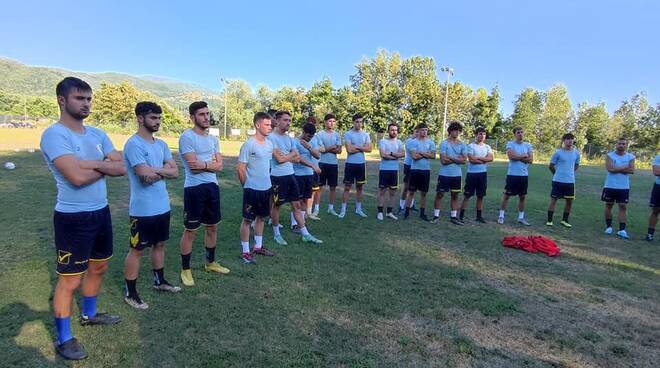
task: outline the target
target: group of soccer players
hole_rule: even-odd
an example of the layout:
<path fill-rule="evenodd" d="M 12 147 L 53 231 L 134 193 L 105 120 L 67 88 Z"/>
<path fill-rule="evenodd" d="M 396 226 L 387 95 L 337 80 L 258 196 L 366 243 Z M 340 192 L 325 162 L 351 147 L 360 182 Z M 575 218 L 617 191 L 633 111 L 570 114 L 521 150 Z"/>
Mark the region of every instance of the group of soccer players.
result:
<path fill-rule="evenodd" d="M 150 248 L 154 290 L 175 293 L 182 289 L 166 281 L 164 270 L 164 248 L 170 232 L 170 201 L 165 182 L 178 177 L 178 167 L 166 143 L 154 136 L 161 126 L 162 108 L 153 102 L 138 102 L 135 108 L 138 130 L 126 143 L 122 155 L 115 150 L 107 135 L 102 130 L 83 124 L 91 112 L 92 88 L 79 78 L 67 77 L 58 84 L 56 90 L 61 119 L 44 131 L 41 140 L 41 151 L 56 182 L 58 191 L 53 221 L 58 280 L 53 297 L 57 352 L 66 359 L 84 359 L 88 354 L 72 334 L 70 324 L 72 300 L 75 290 L 81 288 L 81 325 L 106 325 L 119 323 L 120 317 L 96 311 L 97 297 L 113 251 L 112 222 L 108 204 L 105 177 L 128 175 L 130 188 L 129 217 L 130 230 L 129 247 L 124 266 L 125 302 L 136 309 L 148 309 L 136 290 L 140 259 L 145 249 Z M 266 220 L 272 225 L 274 242 L 280 245 L 288 245 L 281 232 L 280 207 L 290 202 L 292 231 L 300 235 L 304 243 L 319 244 L 323 242 L 311 234 L 306 223 L 308 219 L 319 220 L 320 188 L 328 187 L 328 214 L 346 218 L 348 200 L 355 184 L 355 215 L 368 218 L 362 206 L 364 185 L 366 181 L 366 153 L 373 151 L 370 137 L 364 130 L 364 118 L 359 114 L 352 116 L 353 127 L 342 136 L 335 129 L 338 120 L 330 113 L 324 117 L 323 130 L 318 131 L 313 120 L 304 124 L 300 135 L 294 138 L 289 134 L 291 115 L 287 110 L 255 113 L 253 120 L 255 134 L 240 147 L 237 169 L 238 178 L 243 188 L 242 221 L 240 227 L 241 259 L 244 264 L 255 264 L 254 256 L 275 256 L 274 252 L 264 246 L 263 237 Z M 408 218 L 415 209 L 423 220 L 437 222 L 440 218 L 442 199 L 448 192 L 450 200 L 450 222 L 463 226 L 469 198 L 476 195 L 476 221 L 484 224 L 483 200 L 487 190 L 487 166 L 493 159 L 493 150 L 485 143 L 486 131 L 478 127 L 473 143 L 465 144 L 459 139 L 463 128 L 457 121 L 448 126 L 448 138 L 440 143 L 438 154 L 426 124 L 419 124 L 405 143 L 398 139 L 398 125 L 389 123 L 386 136 L 377 143 L 380 156 L 377 220 Z M 183 132 L 179 140 L 179 152 L 184 168 L 184 229 L 180 242 L 182 284 L 189 287 L 195 284 L 191 268 L 192 247 L 198 229 L 204 228 L 205 263 L 204 270 L 225 275 L 231 271 L 217 262 L 215 252 L 220 213 L 220 191 L 216 174 L 224 168 L 218 138 L 209 134 L 210 112 L 205 101 L 191 103 L 189 111 L 193 127 Z M 606 202 L 606 233 L 612 234 L 612 207 L 616 201 L 619 208 L 619 236 L 626 239 L 626 206 L 629 194 L 629 175 L 633 173 L 635 157 L 627 151 L 627 142 L 623 137 L 606 157 L 607 177 L 601 199 Z M 575 171 L 579 168 L 580 155 L 573 145 L 575 136 L 566 133 L 562 138 L 562 147 L 553 154 L 549 167 L 553 177 L 547 225 L 552 226 L 557 199 L 566 199 L 561 224 L 570 228 L 569 215 L 575 192 Z M 533 161 L 532 145 L 524 141 L 524 130 L 515 128 L 515 139 L 506 145 L 509 162 L 505 188 L 497 222 L 503 224 L 509 197 L 518 196 L 518 223 L 529 225 L 524 213 L 528 182 L 528 167 Z M 656 181 L 653 188 L 647 240 L 651 240 L 660 210 L 660 158 L 659 154 L 652 165 Z M 440 165 L 432 218 L 425 215 L 426 195 L 430 186 L 430 162 L 439 156 Z M 347 151 L 340 211 L 334 208 L 339 175 L 337 155 Z M 404 160 L 404 186 L 396 215 L 393 209 L 399 182 L 399 161 Z M 464 188 L 462 184 L 462 167 L 467 166 Z M 254 246 L 250 248 L 251 228 L 254 232 Z"/>

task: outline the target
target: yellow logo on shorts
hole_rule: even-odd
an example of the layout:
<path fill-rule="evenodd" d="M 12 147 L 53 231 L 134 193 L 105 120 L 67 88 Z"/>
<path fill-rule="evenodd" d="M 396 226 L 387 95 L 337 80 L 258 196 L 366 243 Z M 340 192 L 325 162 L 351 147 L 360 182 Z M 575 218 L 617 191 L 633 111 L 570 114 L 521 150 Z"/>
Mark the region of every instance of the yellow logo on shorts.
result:
<path fill-rule="evenodd" d="M 139 232 L 134 233 L 136 234 L 130 236 L 130 243 L 133 248 L 135 248 L 137 245 L 139 241 Z"/>
<path fill-rule="evenodd" d="M 60 264 L 67 265 L 69 264 L 72 253 L 66 251 L 60 250 L 58 250 L 57 258 L 57 262 Z"/>

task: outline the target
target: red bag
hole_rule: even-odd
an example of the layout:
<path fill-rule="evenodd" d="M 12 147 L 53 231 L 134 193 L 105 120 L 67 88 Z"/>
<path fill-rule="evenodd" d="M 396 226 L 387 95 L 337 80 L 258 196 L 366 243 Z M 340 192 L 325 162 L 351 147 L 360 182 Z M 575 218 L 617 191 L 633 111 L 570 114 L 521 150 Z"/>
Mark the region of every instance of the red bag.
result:
<path fill-rule="evenodd" d="M 548 256 L 560 256 L 560 250 L 553 240 L 542 236 L 531 236 L 527 237 L 521 236 L 509 236 L 503 238 L 501 242 L 504 247 L 520 249 L 528 252 L 535 253 L 540 252 L 545 254 Z"/>

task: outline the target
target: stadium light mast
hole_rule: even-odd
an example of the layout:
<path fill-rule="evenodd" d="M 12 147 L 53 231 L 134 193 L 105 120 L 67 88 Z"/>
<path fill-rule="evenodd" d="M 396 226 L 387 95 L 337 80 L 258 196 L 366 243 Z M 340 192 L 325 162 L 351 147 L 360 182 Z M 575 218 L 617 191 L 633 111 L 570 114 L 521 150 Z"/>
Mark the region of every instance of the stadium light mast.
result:
<path fill-rule="evenodd" d="M 447 113 L 448 101 L 448 93 L 449 81 L 450 77 L 454 75 L 454 70 L 450 67 L 446 66 L 441 68 L 441 71 L 447 73 L 446 88 L 445 95 L 444 108 L 443 127 L 442 132 L 442 136 L 443 138 L 446 130 Z"/>
<path fill-rule="evenodd" d="M 223 77 L 221 77 L 220 80 L 223 84 L 223 91 L 224 99 L 223 103 L 224 107 L 224 139 L 227 140 L 227 87 L 226 89 L 227 84 L 227 80 Z"/>

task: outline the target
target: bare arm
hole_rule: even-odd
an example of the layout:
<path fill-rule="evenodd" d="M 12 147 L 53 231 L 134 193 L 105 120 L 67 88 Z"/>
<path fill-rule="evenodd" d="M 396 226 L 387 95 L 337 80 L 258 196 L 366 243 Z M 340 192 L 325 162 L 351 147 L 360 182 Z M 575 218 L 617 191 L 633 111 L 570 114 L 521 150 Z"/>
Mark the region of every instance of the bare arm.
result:
<path fill-rule="evenodd" d="M 372 151 L 372 143 L 370 142 L 362 146 L 360 149 L 363 152 L 368 153 Z"/>
<path fill-rule="evenodd" d="M 175 161 L 172 159 L 173 160 L 168 160 L 164 162 L 163 168 L 161 168 L 155 169 L 156 173 L 162 177 L 166 179 L 174 179 L 178 177 L 178 168 Z"/>
<path fill-rule="evenodd" d="M 548 167 L 549 171 L 554 175 L 556 171 L 556 167 L 554 163 L 551 162 Z"/>
<path fill-rule="evenodd" d="M 164 179 L 155 171 L 157 170 L 146 164 L 138 164 L 132 168 L 142 184 L 146 186 L 150 185 L 162 179 Z"/>
<path fill-rule="evenodd" d="M 86 161 L 95 167 L 92 167 L 101 173 L 105 175 L 114 177 L 119 176 L 125 175 L 127 171 L 122 158 L 118 152 L 113 150 L 106 155 L 106 159 L 102 161 Z"/>
<path fill-rule="evenodd" d="M 453 164 L 453 160 L 447 154 L 440 152 L 440 160 L 443 165 Z"/>
<path fill-rule="evenodd" d="M 509 148 L 506 152 L 509 159 L 513 161 L 521 161 L 528 156 L 526 155 L 519 155 L 513 151 L 513 149 Z"/>
<path fill-rule="evenodd" d="M 357 148 L 348 141 L 345 142 L 346 149 L 348 154 L 356 153 L 360 152 Z"/>
<path fill-rule="evenodd" d="M 245 183 L 247 175 L 247 164 L 239 161 L 237 165 L 237 173 L 239 181 L 241 184 L 242 187 Z"/>
<path fill-rule="evenodd" d="M 211 161 L 207 161 L 206 164 L 206 168 L 204 171 L 216 173 L 222 171 L 223 167 L 223 162 L 221 153 L 217 152 L 213 156 Z"/>
<path fill-rule="evenodd" d="M 103 174 L 91 167 L 88 167 L 95 161 L 88 161 L 78 160 L 73 154 L 60 156 L 52 162 L 58 170 L 68 182 L 77 187 L 81 187 L 92 183 L 103 177 Z"/>
<path fill-rule="evenodd" d="M 482 163 L 486 163 L 491 162 L 494 160 L 494 155 L 492 151 L 488 153 L 486 157 L 481 158 Z"/>
<path fill-rule="evenodd" d="M 205 172 L 205 168 L 206 169 L 208 164 L 204 161 L 198 160 L 196 155 L 194 152 L 191 152 L 183 154 L 183 158 L 186 162 L 192 173 L 197 174 Z"/>

